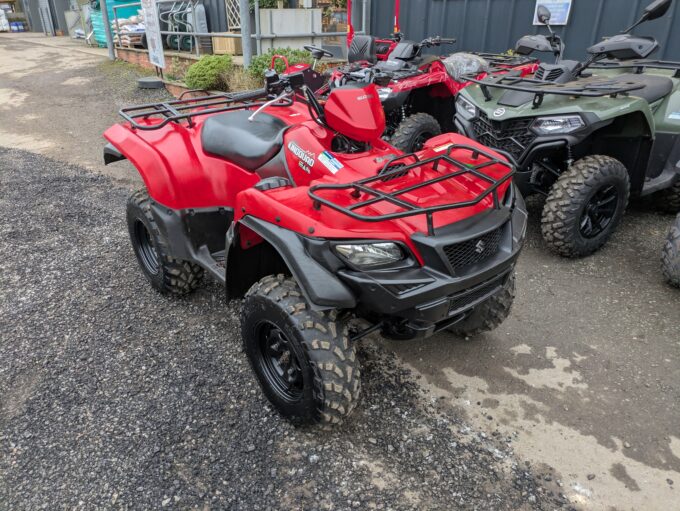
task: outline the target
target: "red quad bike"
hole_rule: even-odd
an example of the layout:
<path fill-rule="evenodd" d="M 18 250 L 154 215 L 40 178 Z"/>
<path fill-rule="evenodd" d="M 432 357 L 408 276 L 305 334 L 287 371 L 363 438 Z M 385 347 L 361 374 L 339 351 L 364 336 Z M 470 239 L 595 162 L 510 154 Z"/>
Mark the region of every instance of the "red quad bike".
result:
<path fill-rule="evenodd" d="M 504 157 L 457 134 L 440 135 L 425 143 L 418 153 L 404 154 L 380 139 L 385 127 L 384 113 L 374 84 L 334 88 L 322 108 L 300 74 L 282 78 L 269 71 L 264 89 L 239 95 L 219 94 L 126 108 L 120 111 L 126 122 L 106 130 L 105 163 L 127 158 L 136 166 L 146 186 L 128 199 L 127 216 L 130 238 L 143 274 L 157 291 L 180 296 L 195 290 L 206 273 L 224 284 L 229 298 L 243 297 L 241 320 L 244 349 L 267 397 L 293 423 L 340 423 L 356 407 L 360 390 L 360 370 L 354 342 L 374 330 L 389 338 L 406 340 L 426 337 L 444 330 L 469 336 L 495 328 L 508 316 L 514 295 L 514 266 L 524 240 L 527 215 L 523 201 L 512 183 L 513 170 Z"/>
<path fill-rule="evenodd" d="M 386 114 L 386 129 L 382 137 L 398 149 L 407 152 L 420 151 L 425 141 L 443 132 L 455 132 L 455 102 L 458 92 L 471 83 L 464 75 L 471 74 L 479 78 L 512 72 L 521 77 L 534 73 L 538 66 L 538 60 L 527 56 L 514 56 L 486 53 L 456 53 L 444 58 L 438 56 L 421 54 L 424 49 L 455 43 L 455 39 L 445 39 L 438 36 L 428 38 L 418 43 L 400 38 L 383 62 L 376 54 L 376 40 L 370 36 L 356 35 L 353 40 L 349 55 L 349 64 L 333 70 L 329 78 L 314 71 L 314 67 L 325 51 L 314 47 L 305 47 L 315 57 L 315 64 L 310 68 L 306 63 L 287 67 L 285 74 L 300 71 L 305 72 L 305 83 L 323 98 L 335 87 L 345 85 L 352 82 L 375 83 Z"/>

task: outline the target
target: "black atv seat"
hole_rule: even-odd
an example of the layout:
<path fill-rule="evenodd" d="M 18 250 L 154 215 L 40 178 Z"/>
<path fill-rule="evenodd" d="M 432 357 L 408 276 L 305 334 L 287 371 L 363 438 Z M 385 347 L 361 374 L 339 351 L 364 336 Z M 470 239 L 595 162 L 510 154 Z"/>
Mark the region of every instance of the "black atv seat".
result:
<path fill-rule="evenodd" d="M 269 161 L 281 150 L 283 143 L 283 133 L 287 127 L 283 121 L 271 115 L 264 113 L 258 113 L 252 122 L 247 119 L 254 112 L 250 110 L 238 110 L 209 117 L 204 123 L 201 133 L 201 142 L 205 152 L 213 155 L 222 157 L 250 171 L 254 171 Z"/>
<path fill-rule="evenodd" d="M 662 76 L 646 74 L 634 74 L 623 74 L 616 77 L 616 82 L 630 82 L 645 85 L 642 89 L 630 91 L 630 95 L 642 98 L 649 103 L 653 103 L 667 95 L 672 91 L 673 83 L 670 78 Z"/>

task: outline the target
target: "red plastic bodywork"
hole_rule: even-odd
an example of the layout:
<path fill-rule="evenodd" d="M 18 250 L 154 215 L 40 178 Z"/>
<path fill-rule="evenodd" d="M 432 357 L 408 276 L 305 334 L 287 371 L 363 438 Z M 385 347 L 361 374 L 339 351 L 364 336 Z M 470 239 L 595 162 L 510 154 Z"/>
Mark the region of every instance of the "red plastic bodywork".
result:
<path fill-rule="evenodd" d="M 390 158 L 402 153 L 377 137 L 371 143 L 370 150 L 349 154 L 331 152 L 331 146 L 335 133 L 317 124 L 311 117 L 306 103 L 297 100 L 289 107 L 269 107 L 264 111 L 281 119 L 290 126 L 284 133 L 285 156 L 294 185 L 261 192 L 253 187 L 260 179 L 256 173 L 248 171 L 222 158 L 209 155 L 202 150 L 200 135 L 206 117 L 195 117 L 193 128 L 185 123 L 169 123 L 157 130 L 135 130 L 126 124 L 113 125 L 103 136 L 126 157 L 139 171 L 151 197 L 163 206 L 176 210 L 224 207 L 233 208 L 235 222 L 248 214 L 306 236 L 349 239 L 387 239 L 404 242 L 420 258 L 410 238 L 416 232 L 427 233 L 426 215 L 374 222 L 361 221 L 325 206 L 317 210 L 308 194 L 309 186 L 320 183 L 345 183 L 376 175 Z M 402 195 L 404 199 L 423 206 L 429 206 L 473 199 L 490 186 L 486 182 L 469 174 L 427 186 Z M 499 158 L 504 157 L 458 134 L 444 134 L 429 140 L 418 154 L 423 159 L 442 153 L 453 143 L 476 147 Z M 490 196 L 474 206 L 434 213 L 434 228 L 454 223 L 494 207 Z M 383 182 L 374 187 L 386 191 L 407 187 L 438 175 L 447 167 L 444 163 L 437 172 L 427 165 L 414 169 L 405 177 Z M 382 108 L 379 101 L 350 101 L 344 107 L 350 119 L 353 111 L 356 126 L 344 126 L 349 130 L 365 130 L 360 124 L 367 118 L 364 109 L 370 108 L 372 117 L 380 119 Z M 356 212 L 371 215 L 395 212 L 397 207 L 386 203 L 377 203 Z M 510 172 L 507 166 L 496 164 L 484 167 L 483 172 L 494 178 L 502 178 Z M 451 156 L 463 163 L 480 163 L 469 151 L 453 151 Z M 334 201 L 345 206 L 358 200 L 346 193 L 335 193 Z M 246 248 L 257 243 L 257 236 L 252 233 L 243 233 L 242 242 Z M 374 86 L 348 89 L 355 94 L 375 95 Z M 293 144 L 304 151 L 305 157 L 299 158 L 300 152 L 289 150 Z M 501 198 L 510 184 L 506 182 L 499 190 Z M 372 128 L 377 134 L 379 125 Z"/>
<path fill-rule="evenodd" d="M 324 112 L 326 121 L 329 127 L 353 140 L 361 142 L 371 142 L 380 138 L 385 129 L 385 114 L 376 87 L 372 84 L 362 88 L 339 88 L 331 94 L 325 104 Z"/>

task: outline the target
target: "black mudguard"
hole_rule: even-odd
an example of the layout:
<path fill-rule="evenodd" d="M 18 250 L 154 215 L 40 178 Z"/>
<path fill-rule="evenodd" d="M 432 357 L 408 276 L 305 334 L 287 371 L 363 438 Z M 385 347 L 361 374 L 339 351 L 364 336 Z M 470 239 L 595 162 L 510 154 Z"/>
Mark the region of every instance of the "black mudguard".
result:
<path fill-rule="evenodd" d="M 294 232 L 253 217 L 246 216 L 238 222 L 255 232 L 275 248 L 300 286 L 305 297 L 314 310 L 335 309 L 352 309 L 356 307 L 356 300 L 352 291 L 332 273 L 310 256 L 306 249 L 300 236 Z M 229 275 L 229 251 L 237 242 L 233 223 L 227 234 L 225 259 L 227 263 L 227 275 Z"/>
<path fill-rule="evenodd" d="M 104 148 L 103 152 L 104 164 L 107 165 L 119 161 L 127 159 L 123 154 L 110 143 L 107 143 Z"/>

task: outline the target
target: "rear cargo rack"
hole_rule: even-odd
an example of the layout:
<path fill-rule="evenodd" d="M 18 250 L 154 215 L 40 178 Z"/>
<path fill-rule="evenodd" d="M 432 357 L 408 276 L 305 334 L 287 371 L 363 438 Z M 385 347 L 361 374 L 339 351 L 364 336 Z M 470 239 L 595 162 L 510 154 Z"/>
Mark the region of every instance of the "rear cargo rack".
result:
<path fill-rule="evenodd" d="M 118 113 L 130 124 L 133 129 L 146 130 L 154 130 L 159 129 L 171 122 L 178 123 L 185 120 L 190 128 L 194 126 L 193 118 L 199 116 L 262 106 L 264 101 L 251 101 L 239 99 L 239 94 L 231 94 L 225 93 L 213 94 L 204 90 L 190 90 L 185 92 L 177 99 L 164 102 L 144 104 L 122 108 Z M 275 104 L 271 106 L 289 106 L 293 103 L 291 99 L 283 99 Z M 161 122 L 147 123 L 140 123 L 139 120 L 149 121 L 155 119 Z M 185 96 L 202 92 L 201 96 L 185 98 Z"/>
<path fill-rule="evenodd" d="M 577 97 L 601 97 L 608 96 L 615 97 L 619 95 L 644 88 L 644 84 L 622 81 L 618 81 L 614 78 L 587 82 L 580 80 L 561 84 L 505 74 L 500 76 L 490 76 L 481 80 L 469 75 L 464 78 L 479 85 L 487 102 L 493 99 L 488 87 L 530 93 L 534 94 L 533 109 L 541 106 L 545 95 L 559 95 Z"/>
<path fill-rule="evenodd" d="M 479 148 L 466 145 L 452 144 L 444 154 L 422 160 L 414 153 L 406 154 L 388 161 L 377 175 L 348 183 L 336 184 L 318 184 L 310 187 L 308 193 L 313 201 L 315 209 L 320 209 L 322 204 L 357 220 L 369 222 L 377 222 L 419 215 L 425 215 L 427 219 L 428 236 L 434 235 L 433 214 L 442 211 L 468 207 L 476 205 L 488 196 L 492 194 L 495 209 L 501 209 L 501 201 L 498 195 L 498 188 L 511 179 L 514 174 L 514 167 L 506 161 L 498 158 Z M 490 184 L 488 188 L 474 199 L 428 207 L 422 207 L 399 196 L 403 194 L 460 176 L 465 174 L 470 174 Z M 452 166 L 457 170 L 450 171 L 428 180 L 390 192 L 385 192 L 369 186 L 371 183 L 384 182 L 404 176 L 414 169 L 429 165 L 437 172 L 442 161 Z M 372 197 L 346 206 L 342 206 L 318 194 L 321 190 L 330 190 L 337 191 L 348 190 L 352 199 L 358 199 L 363 192 Z M 386 202 L 404 209 L 393 213 L 369 215 L 357 213 L 357 209 L 381 202 Z M 450 156 L 453 150 L 467 150 L 475 160 L 484 155 L 485 160 L 477 165 L 463 164 Z M 503 178 L 495 179 L 481 172 L 481 169 L 500 164 L 510 170 Z M 414 160 L 412 164 L 398 163 L 410 159 Z"/>
<path fill-rule="evenodd" d="M 674 61 L 670 61 L 646 59 L 636 59 L 638 60 L 622 61 L 601 61 L 588 67 L 590 68 L 603 69 L 635 69 L 635 72 L 639 74 L 645 72 L 643 71 L 647 68 L 666 70 L 671 70 L 675 71 L 674 76 L 676 78 L 680 78 L 680 62 Z"/>
<path fill-rule="evenodd" d="M 540 61 L 537 58 L 525 56 L 478 52 L 474 52 L 472 53 L 484 59 L 494 66 L 494 70 L 500 66 L 517 67 L 529 64 L 536 64 Z"/>

